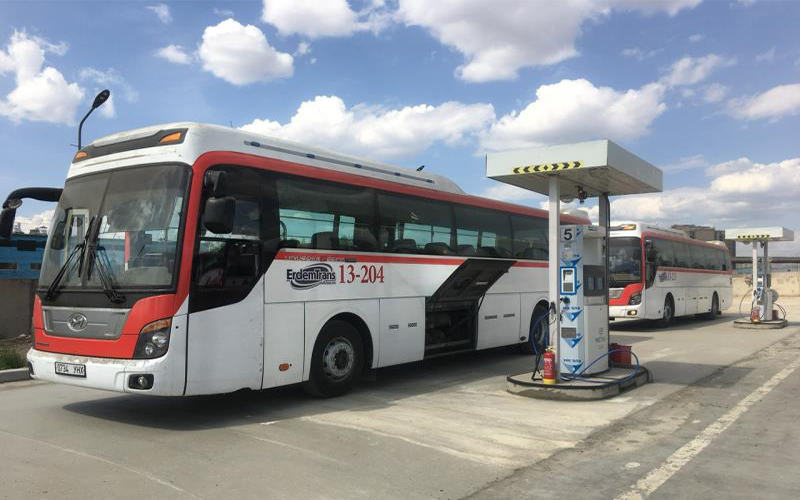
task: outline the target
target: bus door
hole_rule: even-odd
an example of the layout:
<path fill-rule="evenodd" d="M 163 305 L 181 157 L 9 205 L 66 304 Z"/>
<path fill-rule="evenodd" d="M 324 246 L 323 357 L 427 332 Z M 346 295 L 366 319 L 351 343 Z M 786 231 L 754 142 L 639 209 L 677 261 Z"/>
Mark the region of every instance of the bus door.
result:
<path fill-rule="evenodd" d="M 264 271 L 274 257 L 276 239 L 270 233 L 277 224 L 270 220 L 274 211 L 267 208 L 270 203 L 266 185 L 255 171 L 242 168 L 224 167 L 224 192 L 215 194 L 212 189 L 204 195 L 198 230 L 199 235 L 193 262 L 193 284 L 190 292 L 187 359 L 187 395 L 229 392 L 244 388 L 260 389 L 262 382 L 264 347 Z M 222 213 L 233 214 L 231 224 L 209 227 L 205 219 L 212 219 L 213 210 Z M 220 206 L 209 211 L 207 203 L 208 198 L 216 198 Z"/>

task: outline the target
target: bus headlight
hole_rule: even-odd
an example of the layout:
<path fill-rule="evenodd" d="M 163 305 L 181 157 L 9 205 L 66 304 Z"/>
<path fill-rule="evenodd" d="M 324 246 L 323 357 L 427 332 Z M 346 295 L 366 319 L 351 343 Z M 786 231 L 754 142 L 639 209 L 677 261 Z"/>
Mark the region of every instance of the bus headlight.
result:
<path fill-rule="evenodd" d="M 641 292 L 634 292 L 630 297 L 629 301 L 629 305 L 639 305 L 641 302 Z"/>
<path fill-rule="evenodd" d="M 148 324 L 143 327 L 139 335 L 134 355 L 134 359 L 151 359 L 163 356 L 168 351 L 171 326 L 171 319 L 163 319 Z"/>

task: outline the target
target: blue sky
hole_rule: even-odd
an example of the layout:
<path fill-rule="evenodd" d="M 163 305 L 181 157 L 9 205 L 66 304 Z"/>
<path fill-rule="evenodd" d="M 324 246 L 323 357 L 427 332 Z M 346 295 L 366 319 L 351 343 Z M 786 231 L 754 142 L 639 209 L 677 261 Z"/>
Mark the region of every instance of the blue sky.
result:
<path fill-rule="evenodd" d="M 25 185 L 61 185 L 76 142 L 76 124 L 99 89 L 109 87 L 114 101 L 86 123 L 84 141 L 122 130 L 165 122 L 191 120 L 240 127 L 406 166 L 425 164 L 430 171 L 452 177 L 468 192 L 536 206 L 543 198 L 484 179 L 482 155 L 487 151 L 609 137 L 665 170 L 664 194 L 614 199 L 611 215 L 617 219 L 642 219 L 665 223 L 710 223 L 722 227 L 779 223 L 799 230 L 800 153 L 797 140 L 800 121 L 800 2 L 669 0 L 660 1 L 610 0 L 556 2 L 523 0 L 422 1 L 268 0 L 244 2 L 0 2 L 0 145 L 6 156 L 0 164 L 0 186 L 4 192 Z M 36 221 L 46 219 L 47 204 L 27 203 L 19 213 Z"/>

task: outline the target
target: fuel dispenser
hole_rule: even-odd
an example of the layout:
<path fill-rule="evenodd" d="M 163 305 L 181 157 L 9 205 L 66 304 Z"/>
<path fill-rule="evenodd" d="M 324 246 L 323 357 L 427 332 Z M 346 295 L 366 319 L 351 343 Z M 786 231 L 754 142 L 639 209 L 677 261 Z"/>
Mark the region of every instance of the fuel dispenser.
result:
<path fill-rule="evenodd" d="M 606 298 L 608 293 L 605 275 L 603 245 L 605 233 L 604 228 L 591 225 L 561 225 L 560 237 L 561 249 L 559 271 L 559 299 L 561 303 L 560 334 L 560 354 L 561 374 L 566 375 L 590 375 L 608 370 L 608 356 L 603 356 L 608 350 L 608 331 L 607 327 L 608 307 Z"/>
<path fill-rule="evenodd" d="M 725 239 L 752 245 L 752 277 L 751 306 L 748 316 L 734 321 L 734 326 L 740 328 L 783 328 L 788 324 L 782 307 L 776 304 L 779 297 L 777 291 L 771 288 L 771 271 L 769 249 L 769 242 L 794 241 L 794 233 L 789 229 L 782 227 L 758 227 L 756 228 L 741 228 L 725 230 Z M 776 306 L 784 313 L 782 318 L 772 306 Z M 762 250 L 763 256 L 759 258 L 759 246 Z M 744 302 L 744 296 L 740 302 Z"/>
<path fill-rule="evenodd" d="M 608 262 L 604 244 L 610 225 L 610 208 L 609 197 L 662 191 L 662 171 L 608 139 L 577 143 L 518 149 L 486 154 L 486 174 L 489 178 L 548 196 L 548 301 L 550 305 L 550 345 L 544 355 L 544 375 L 537 382 L 534 371 L 508 377 L 510 391 L 535 397 L 562 397 L 568 392 L 574 395 L 582 393 L 590 397 L 608 397 L 625 386 L 648 380 L 649 372 L 639 366 L 615 380 L 614 372 L 618 367 L 609 368 L 608 355 L 614 352 L 609 350 L 607 292 L 607 276 Z M 593 196 L 598 198 L 598 226 L 586 225 L 561 226 L 560 202 L 568 203 L 576 199 L 582 203 Z M 605 380 L 587 380 L 586 376 L 606 371 Z"/>

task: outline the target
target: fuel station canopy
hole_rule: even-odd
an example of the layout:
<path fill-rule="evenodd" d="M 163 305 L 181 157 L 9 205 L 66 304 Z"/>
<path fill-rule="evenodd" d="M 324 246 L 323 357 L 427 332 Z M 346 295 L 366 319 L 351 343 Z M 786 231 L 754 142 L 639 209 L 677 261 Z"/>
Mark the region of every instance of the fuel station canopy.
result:
<path fill-rule="evenodd" d="M 793 231 L 783 227 L 755 227 L 753 228 L 743 228 L 729 229 L 725 230 L 725 239 L 743 242 L 762 241 L 794 241 L 794 236 Z"/>
<path fill-rule="evenodd" d="M 560 193 L 574 195 L 578 187 L 582 188 L 588 197 L 626 195 L 658 192 L 662 191 L 663 177 L 661 170 L 609 140 L 598 140 L 586 142 L 533 148 L 527 148 L 486 154 L 486 177 L 545 195 L 549 193 L 549 178 L 556 174 Z"/>

